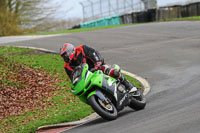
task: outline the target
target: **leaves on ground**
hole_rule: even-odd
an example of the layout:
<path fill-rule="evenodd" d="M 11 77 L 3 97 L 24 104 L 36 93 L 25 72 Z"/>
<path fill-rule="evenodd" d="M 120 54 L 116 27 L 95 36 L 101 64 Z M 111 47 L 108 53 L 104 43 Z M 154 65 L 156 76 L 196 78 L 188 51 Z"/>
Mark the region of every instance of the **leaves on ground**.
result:
<path fill-rule="evenodd" d="M 46 97 L 50 97 L 54 95 L 55 94 L 50 92 L 63 88 L 61 88 L 55 87 L 58 82 L 59 84 L 59 80 L 42 71 L 29 68 L 26 67 L 18 64 L 14 62 L 10 62 L 8 58 L 1 56 L 0 59 L 0 119 L 13 115 L 20 115 L 21 113 L 35 109 L 42 109 L 46 107 L 49 103 L 47 105 L 48 100 L 46 101 L 42 100 Z"/>

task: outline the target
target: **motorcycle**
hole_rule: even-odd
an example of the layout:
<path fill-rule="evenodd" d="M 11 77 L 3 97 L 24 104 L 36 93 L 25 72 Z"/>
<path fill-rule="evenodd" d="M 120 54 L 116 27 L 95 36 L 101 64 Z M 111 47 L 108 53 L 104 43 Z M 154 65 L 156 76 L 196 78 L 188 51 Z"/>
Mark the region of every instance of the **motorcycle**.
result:
<path fill-rule="evenodd" d="M 91 106 L 94 111 L 98 114 L 104 119 L 109 120 L 113 120 L 117 118 L 118 116 L 118 112 L 124 109 L 124 107 L 128 106 L 133 109 L 136 110 L 140 110 L 145 108 L 146 104 L 146 100 L 143 95 L 141 91 L 135 87 L 134 88 L 130 90 L 126 90 L 125 85 L 121 84 L 119 80 L 117 80 L 114 78 L 104 74 L 101 70 L 98 70 L 93 72 L 89 70 L 89 68 L 88 64 L 82 64 L 74 69 L 71 76 L 72 84 L 73 84 L 71 90 L 74 95 L 78 96 L 80 100 L 87 104 Z"/>

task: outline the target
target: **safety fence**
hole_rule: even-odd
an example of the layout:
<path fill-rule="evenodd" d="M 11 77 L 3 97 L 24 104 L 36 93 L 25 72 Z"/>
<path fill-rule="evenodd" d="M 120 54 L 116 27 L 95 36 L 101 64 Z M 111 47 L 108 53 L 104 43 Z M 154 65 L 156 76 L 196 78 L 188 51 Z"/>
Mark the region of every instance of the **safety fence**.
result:
<path fill-rule="evenodd" d="M 127 14 L 117 15 L 113 16 L 99 19 L 83 23 L 79 25 L 74 26 L 72 29 L 77 28 L 85 28 L 96 27 L 113 25 L 126 24 L 137 23 L 146 22 L 150 22 L 160 20 L 165 20 L 173 18 L 191 17 L 194 16 L 200 16 L 200 2 L 195 2 L 197 3 L 193 3 L 185 5 L 177 5 L 165 7 L 160 7 L 157 9 L 150 9 L 145 11 L 133 12 L 125 13 Z"/>
<path fill-rule="evenodd" d="M 99 19 L 83 23 L 80 26 L 80 28 L 88 28 L 95 27 L 108 26 L 113 25 L 128 24 L 135 23 L 148 22 L 155 21 L 156 19 L 156 11 L 155 9 L 151 9 L 151 10 L 140 12 L 134 12 L 128 13 L 121 15 L 117 15 L 109 17 Z"/>
<path fill-rule="evenodd" d="M 82 5 L 83 18 L 83 22 L 85 22 L 89 20 L 92 20 L 100 18 L 104 18 L 110 16 L 112 16 L 118 14 L 123 14 L 127 12 L 134 11 L 142 11 L 148 9 L 156 8 L 157 6 L 157 0 L 82 0 L 82 2 L 80 2 L 81 7 Z"/>
<path fill-rule="evenodd" d="M 137 23 L 148 22 L 155 21 L 156 19 L 156 9 L 150 9 L 150 10 L 139 12 L 133 12 L 124 14 L 120 16 L 121 24 L 126 24 Z"/>
<path fill-rule="evenodd" d="M 121 24 L 120 21 L 120 15 L 116 15 L 114 16 L 103 18 L 100 19 L 87 22 L 84 23 L 80 25 L 81 28 L 85 28 L 98 27 L 106 26 L 113 25 L 117 25 Z"/>

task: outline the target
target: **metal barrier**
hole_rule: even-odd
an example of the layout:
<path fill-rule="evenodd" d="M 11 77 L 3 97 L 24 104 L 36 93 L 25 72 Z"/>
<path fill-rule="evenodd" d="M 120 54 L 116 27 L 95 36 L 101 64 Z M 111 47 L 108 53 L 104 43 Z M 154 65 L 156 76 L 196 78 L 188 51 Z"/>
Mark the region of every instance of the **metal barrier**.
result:
<path fill-rule="evenodd" d="M 103 18 L 87 22 L 84 23 L 80 25 L 80 28 L 86 28 L 97 27 L 106 26 L 113 25 L 117 25 L 121 24 L 120 21 L 120 15 L 114 15 L 114 16 Z"/>
<path fill-rule="evenodd" d="M 75 26 L 77 27 L 84 28 L 96 27 L 113 25 L 126 24 L 136 23 L 145 22 L 149 22 L 159 20 L 164 20 L 174 18 L 188 17 L 195 16 L 200 16 L 200 2 L 195 2 L 197 3 L 193 3 L 186 5 L 177 5 L 166 7 L 161 7 L 158 9 L 150 9 L 146 11 L 135 12 L 131 12 L 121 15 L 115 15 L 110 17 L 102 18 L 100 19 L 87 22 L 84 23 L 79 26 Z"/>
<path fill-rule="evenodd" d="M 189 15 L 188 9 L 186 5 L 184 6 L 182 6 L 181 11 L 181 16 L 184 17 L 188 17 Z"/>
<path fill-rule="evenodd" d="M 157 16 L 158 14 L 157 20 L 163 20 L 173 18 L 179 18 L 183 15 L 181 13 L 182 9 L 181 11 L 181 6 L 177 5 L 175 6 L 167 7 L 163 7 L 158 10 L 157 11 Z"/>
<path fill-rule="evenodd" d="M 82 2 L 80 2 L 81 7 L 82 5 L 83 17 L 83 22 L 100 18 L 104 18 L 110 16 L 112 16 L 116 14 L 120 14 L 132 11 L 142 11 L 154 8 L 153 9 L 157 7 L 157 0 L 82 0 Z"/>
<path fill-rule="evenodd" d="M 200 2 L 196 4 L 198 4 L 198 16 L 200 16 Z"/>
<path fill-rule="evenodd" d="M 122 25 L 123 24 L 129 24 L 133 23 L 133 20 L 132 13 L 126 13 L 128 14 L 121 15 L 120 19 L 122 20 L 120 21 Z"/>
<path fill-rule="evenodd" d="M 95 27 L 108 26 L 112 25 L 129 24 L 133 23 L 148 22 L 155 21 L 156 19 L 156 9 L 151 9 L 151 10 L 139 12 L 132 12 L 124 14 L 120 16 L 121 15 L 116 15 L 109 17 L 99 19 L 83 23 L 80 26 L 80 28 L 88 28 Z"/>
<path fill-rule="evenodd" d="M 198 14 L 198 4 L 194 3 L 187 5 L 189 16 L 197 16 Z"/>
<path fill-rule="evenodd" d="M 161 7 L 158 9 L 157 10 L 157 20 L 163 20 L 173 18 L 189 17 L 196 16 L 200 16 L 200 2 L 195 2 L 197 3 L 193 3 L 185 5 L 178 5 L 166 7 Z"/>

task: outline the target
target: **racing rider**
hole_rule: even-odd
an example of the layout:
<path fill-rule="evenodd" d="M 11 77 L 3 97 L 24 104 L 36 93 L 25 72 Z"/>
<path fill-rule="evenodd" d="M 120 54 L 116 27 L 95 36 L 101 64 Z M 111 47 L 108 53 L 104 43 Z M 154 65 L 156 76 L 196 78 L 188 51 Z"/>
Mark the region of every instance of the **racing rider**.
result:
<path fill-rule="evenodd" d="M 86 45 L 81 45 L 75 48 L 74 45 L 73 45 L 69 43 L 66 43 L 62 45 L 62 46 L 59 53 L 64 60 L 65 62 L 64 68 L 69 77 L 75 68 L 83 63 L 87 63 L 89 66 L 89 70 L 93 70 L 92 71 L 100 69 L 101 70 L 105 73 L 104 74 L 108 75 L 115 78 L 115 79 L 119 79 L 121 83 L 125 86 L 127 90 L 131 90 L 134 87 L 133 84 L 128 81 L 121 73 L 119 66 L 115 64 L 111 66 L 108 65 L 104 63 L 104 59 L 101 56 L 99 52 L 92 48 Z"/>

